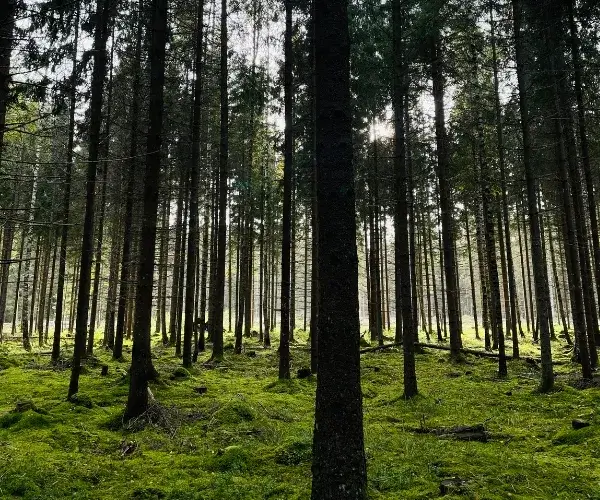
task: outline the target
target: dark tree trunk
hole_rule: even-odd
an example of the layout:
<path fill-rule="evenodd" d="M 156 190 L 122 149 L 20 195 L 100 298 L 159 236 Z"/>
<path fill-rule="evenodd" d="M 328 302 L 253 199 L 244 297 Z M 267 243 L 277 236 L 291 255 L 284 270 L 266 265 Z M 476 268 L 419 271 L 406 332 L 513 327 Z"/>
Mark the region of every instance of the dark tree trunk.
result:
<path fill-rule="evenodd" d="M 536 200 L 536 183 L 535 168 L 532 161 L 532 144 L 530 134 L 530 122 L 529 103 L 525 73 L 525 58 L 522 28 L 522 9 L 521 0 L 512 0 L 518 87 L 519 91 L 519 103 L 523 141 L 523 159 L 525 171 L 529 217 L 529 227 L 532 244 L 532 254 L 538 318 L 538 325 L 540 329 L 541 361 L 542 367 L 541 390 L 546 391 L 551 390 L 554 384 L 550 338 L 547 319 L 549 306 L 544 299 L 544 278 L 545 274 L 540 232 L 540 220 Z"/>
<path fill-rule="evenodd" d="M 453 212 L 451 201 L 451 189 L 449 175 L 450 162 L 445 121 L 444 102 L 444 86 L 441 43 L 441 36 L 439 31 L 434 38 L 433 45 L 433 55 L 431 69 L 433 84 L 433 92 L 435 108 L 435 124 L 438 162 L 437 163 L 437 173 L 439 181 L 439 200 L 441 215 L 441 226 L 443 245 L 444 272 L 446 284 L 446 297 L 448 309 L 450 336 L 451 355 L 456 358 L 460 352 L 460 336 L 457 299 L 455 259 L 454 255 Z"/>
<path fill-rule="evenodd" d="M 465 222 L 466 238 L 468 258 L 469 266 L 469 270 L 471 293 L 473 314 L 474 318 L 474 324 L 476 339 L 480 340 L 479 328 L 478 323 L 477 306 L 475 284 L 473 264 L 471 243 L 468 212 L 465 209 Z"/>
<path fill-rule="evenodd" d="M 163 103 L 165 72 L 165 51 L 167 32 L 167 20 L 168 0 L 152 0 L 150 68 L 149 126 L 147 135 L 146 162 L 144 177 L 143 212 L 140 243 L 134 326 L 134 332 L 128 401 L 124 416 L 125 421 L 137 417 L 146 411 L 148 406 L 148 382 L 155 374 L 151 358 L 151 337 L 152 301 L 154 266 L 160 173 L 163 117 Z"/>
<path fill-rule="evenodd" d="M 354 175 L 352 160 L 352 142 L 349 57 L 350 53 L 347 4 L 345 0 L 315 0 L 316 104 L 316 132 L 318 175 L 319 259 L 319 373 L 317 384 L 312 471 L 312 500 L 331 500 L 340 498 L 340 492 L 348 499 L 366 499 L 366 462 L 364 448 L 359 349 L 360 328 L 358 310 L 358 262 L 356 246 Z"/>
<path fill-rule="evenodd" d="M 11 78 L 11 54 L 13 46 L 13 33 L 15 26 L 15 21 L 18 5 L 18 0 L 1 0 L 0 5 L 0 103 L 0 159 L 2 158 L 5 123 L 9 97 L 9 85 Z"/>
<path fill-rule="evenodd" d="M 596 291 L 600 301 L 600 238 L 599 234 L 597 210 L 594 189 L 594 183 L 590 161 L 590 156 L 583 96 L 582 79 L 582 66 L 579 47 L 579 38 L 574 17 L 575 1 L 571 0 L 567 2 L 569 24 L 571 52 L 573 62 L 575 91 L 577 106 L 577 110 L 581 156 L 587 196 L 587 204 L 591 230 Z M 593 366 L 598 364 L 598 357 L 594 337 L 598 332 L 597 321 L 588 333 L 590 350 L 590 356 Z M 588 290 L 589 294 L 593 300 L 593 292 Z"/>
<path fill-rule="evenodd" d="M 199 184 L 200 136 L 200 123 L 201 113 L 203 77 L 202 52 L 203 32 L 203 20 L 204 0 L 199 0 L 197 17 L 196 36 L 195 83 L 194 94 L 192 128 L 191 134 L 192 144 L 191 159 L 190 163 L 189 218 L 189 232 L 187 246 L 187 276 L 186 287 L 183 350 L 183 366 L 192 367 L 192 341 L 194 329 L 194 324 L 197 253 L 197 243 L 199 236 L 198 207 Z"/>
<path fill-rule="evenodd" d="M 285 32 L 284 96 L 285 118 L 284 172 L 283 190 L 284 188 L 283 205 L 282 238 L 282 246 L 281 267 L 282 271 L 281 282 L 281 319 L 279 357 L 279 379 L 290 379 L 290 353 L 289 349 L 290 335 L 290 296 L 291 292 L 290 273 L 291 250 L 292 198 L 293 139 L 292 135 L 293 119 L 292 99 L 293 95 L 292 63 L 292 0 L 285 0 L 285 11 L 286 15 Z"/>
<path fill-rule="evenodd" d="M 496 47 L 495 24 L 493 16 L 493 6 L 490 10 L 491 39 L 494 80 L 494 100 L 496 120 L 496 129 L 498 153 L 500 172 L 500 180 L 502 211 L 502 216 L 504 223 L 503 229 L 504 233 L 501 233 L 502 228 L 499 228 L 499 235 L 503 237 L 506 253 L 502 252 L 502 255 L 506 255 L 506 260 L 508 279 L 508 285 L 509 303 L 505 305 L 505 312 L 507 316 L 507 326 L 510 325 L 510 330 L 512 333 L 512 352 L 513 358 L 519 359 L 519 350 L 517 326 L 517 297 L 511 238 L 510 224 L 507 193 L 506 178 L 504 137 L 502 114 L 499 93 L 499 86 L 497 52 Z M 508 319 L 510 310 L 510 322 Z M 509 330 L 507 327 L 507 335 Z"/>
<path fill-rule="evenodd" d="M 407 77 L 403 41 L 405 22 L 405 9 L 402 0 L 393 0 L 392 7 L 392 17 L 393 39 L 392 45 L 394 57 L 393 76 L 393 96 L 395 141 L 394 143 L 395 199 L 395 297 L 397 330 L 402 320 L 404 367 L 404 398 L 411 398 L 417 395 L 418 391 L 415 365 L 413 315 L 413 310 L 410 261 L 410 252 L 408 223 L 409 207 L 408 203 L 404 116 L 404 101 L 407 97 Z"/>
<path fill-rule="evenodd" d="M 525 267 L 523 251 L 523 245 L 521 233 L 521 229 L 519 209 L 517 203 L 516 210 L 516 217 L 517 229 L 519 244 L 519 250 L 521 269 L 522 282 L 523 294 L 523 309 L 525 310 L 526 322 L 527 331 L 531 331 L 532 329 L 530 325 L 529 313 L 527 288 L 528 280 L 525 274 Z M 524 337 L 524 333 L 520 329 L 521 337 Z M 529 261 L 527 261 L 527 265 L 529 266 Z"/>
<path fill-rule="evenodd" d="M 311 67 L 313 68 L 311 84 L 311 122 L 313 154 L 312 161 L 311 190 L 311 232 L 312 236 L 311 249 L 311 313 L 310 323 L 311 373 L 317 373 L 318 369 L 318 352 L 319 334 L 318 330 L 319 320 L 319 267 L 318 263 L 319 241 L 318 210 L 317 169 L 317 157 L 316 153 L 317 145 L 317 129 L 316 122 L 317 118 L 316 97 L 316 60 L 317 46 L 315 38 L 316 22 L 316 0 L 311 1 L 311 20 L 310 24 L 312 37 L 311 40 Z"/>
<path fill-rule="evenodd" d="M 113 14 L 114 0 L 98 0 L 96 10 L 97 23 L 94 36 L 94 63 L 91 86 L 89 139 L 88 156 L 86 180 L 86 199 L 81 250 L 81 259 L 79 273 L 79 287 L 77 299 L 77 307 L 75 331 L 75 343 L 68 394 L 68 399 L 78 392 L 79 386 L 79 377 L 81 370 L 81 361 L 85 353 L 89 306 L 91 279 L 91 269 L 93 254 L 94 213 L 96 180 L 96 174 L 99 160 L 104 82 L 107 71 L 107 58 L 106 47 L 110 20 Z"/>
<path fill-rule="evenodd" d="M 228 166 L 228 157 L 229 153 L 228 136 L 229 105 L 228 98 L 228 61 L 227 0 L 221 0 L 221 28 L 220 81 L 220 143 L 219 166 L 218 205 L 218 222 L 217 255 L 214 302 L 214 320 L 211 324 L 213 345 L 212 360 L 219 363 L 223 357 L 223 321 L 225 273 L 226 239 L 227 232 L 226 219 Z"/>
<path fill-rule="evenodd" d="M 124 334 L 126 325 L 125 321 L 128 298 L 133 287 L 130 283 L 132 272 L 133 214 L 134 206 L 134 193 L 137 158 L 138 125 L 140 112 L 139 93 L 141 78 L 141 52 L 143 21 L 143 1 L 139 0 L 138 7 L 139 13 L 136 20 L 137 28 L 135 51 L 135 59 L 133 71 L 132 92 L 132 104 L 130 120 L 130 135 L 129 162 L 127 169 L 125 215 L 123 238 L 123 247 L 121 263 L 120 282 L 118 300 L 115 339 L 113 353 L 113 359 L 121 359 Z"/>

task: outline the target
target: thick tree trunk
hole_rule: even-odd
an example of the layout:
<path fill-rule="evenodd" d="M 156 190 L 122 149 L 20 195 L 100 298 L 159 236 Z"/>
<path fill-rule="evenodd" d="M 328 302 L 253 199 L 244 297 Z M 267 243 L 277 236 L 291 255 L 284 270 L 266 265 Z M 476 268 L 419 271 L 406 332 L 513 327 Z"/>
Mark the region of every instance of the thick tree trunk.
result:
<path fill-rule="evenodd" d="M 444 87 L 441 42 L 441 34 L 437 33 L 432 44 L 433 54 L 431 69 L 433 84 L 433 92 L 435 108 L 435 123 L 437 150 L 437 174 L 439 182 L 439 199 L 441 215 L 441 226 L 443 245 L 444 272 L 446 284 L 446 297 L 448 309 L 451 355 L 457 357 L 460 353 L 460 336 L 457 299 L 453 222 L 453 209 L 451 199 L 451 189 L 449 175 L 450 162 L 445 121 L 444 100 Z"/>
<path fill-rule="evenodd" d="M 212 360 L 217 363 L 223 359 L 223 321 L 225 273 L 226 239 L 227 232 L 226 217 L 229 145 L 228 140 L 229 129 L 228 72 L 228 43 L 227 20 L 227 0 L 221 0 L 221 28 L 220 81 L 220 143 L 219 166 L 218 205 L 218 222 L 217 255 L 214 302 L 214 320 L 211 324 L 213 345 Z"/>
<path fill-rule="evenodd" d="M 405 23 L 405 7 L 402 0 L 393 0 L 392 7 L 392 24 L 393 34 L 392 51 L 394 55 L 393 80 L 394 129 L 395 135 L 394 145 L 395 201 L 395 297 L 397 330 L 402 320 L 404 367 L 403 371 L 404 391 L 404 398 L 411 398 L 418 394 L 414 347 L 415 338 L 413 324 L 413 310 L 410 261 L 410 252 L 408 222 L 409 209 L 408 198 L 408 178 L 406 168 L 405 132 L 404 111 L 404 101 L 407 97 L 407 66 L 405 60 L 403 39 Z"/>
<path fill-rule="evenodd" d="M 536 185 L 535 168 L 532 161 L 532 144 L 530 134 L 530 124 L 529 103 L 525 73 L 526 67 L 522 26 L 521 0 L 512 0 L 512 5 L 515 39 L 515 46 L 519 95 L 519 103 L 523 141 L 523 159 L 525 170 L 529 216 L 529 227 L 532 244 L 532 253 L 538 320 L 540 331 L 541 359 L 542 368 L 541 389 L 545 391 L 551 390 L 554 384 L 550 338 L 547 321 L 549 304 L 544 301 L 544 277 L 543 256 L 540 233 L 540 220 L 536 200 Z"/>
<path fill-rule="evenodd" d="M 319 373 L 317 384 L 312 471 L 312 500 L 331 500 L 340 498 L 340 492 L 348 499 L 366 499 L 366 462 L 364 448 L 359 349 L 360 328 L 358 310 L 358 262 L 356 244 L 354 177 L 352 161 L 352 144 L 348 16 L 346 0 L 315 0 L 316 104 L 316 132 L 318 175 L 319 277 Z"/>
<path fill-rule="evenodd" d="M 293 121 L 292 96 L 293 98 L 292 61 L 292 0 L 285 0 L 285 13 L 286 13 L 284 50 L 285 54 L 284 75 L 285 138 L 284 153 L 284 176 L 283 187 L 284 191 L 283 202 L 282 240 L 281 268 L 282 272 L 281 279 L 281 319 L 279 357 L 279 379 L 290 379 L 290 353 L 289 349 L 290 335 L 290 306 L 291 250 L 292 200 L 293 138 L 292 133 Z"/>
<path fill-rule="evenodd" d="M 96 179 L 96 175 L 99 159 L 104 85 L 107 69 L 107 58 L 106 47 L 110 20 L 113 14 L 113 0 L 98 0 L 96 10 L 97 23 L 94 38 L 94 63 L 91 86 L 88 158 L 86 178 L 86 200 L 81 249 L 81 259 L 79 273 L 79 285 L 75 331 L 75 343 L 68 394 L 68 399 L 79 391 L 79 377 L 81 370 L 81 361 L 85 353 L 89 306 L 91 279 L 91 269 L 93 253 L 94 214 Z"/>
<path fill-rule="evenodd" d="M 192 126 L 191 136 L 192 142 L 192 147 L 189 171 L 190 175 L 189 205 L 190 209 L 189 224 L 189 232 L 187 246 L 187 270 L 183 348 L 183 366 L 192 367 L 192 341 L 194 329 L 194 324 L 197 253 L 197 242 L 199 237 L 198 204 L 200 167 L 199 169 L 200 151 L 200 127 L 203 79 L 202 49 L 203 35 L 203 20 L 204 0 L 199 0 L 196 31 L 195 81 Z"/>
<path fill-rule="evenodd" d="M 150 72 L 149 126 L 147 135 L 146 162 L 144 177 L 143 211 L 137 279 L 134 334 L 128 399 L 124 417 L 125 421 L 137 417 L 146 411 L 148 406 L 148 381 L 155 376 L 151 358 L 150 336 L 152 312 L 152 300 L 154 267 L 160 174 L 163 116 L 163 103 L 165 72 L 165 51 L 167 32 L 167 20 L 168 0 L 152 0 Z"/>

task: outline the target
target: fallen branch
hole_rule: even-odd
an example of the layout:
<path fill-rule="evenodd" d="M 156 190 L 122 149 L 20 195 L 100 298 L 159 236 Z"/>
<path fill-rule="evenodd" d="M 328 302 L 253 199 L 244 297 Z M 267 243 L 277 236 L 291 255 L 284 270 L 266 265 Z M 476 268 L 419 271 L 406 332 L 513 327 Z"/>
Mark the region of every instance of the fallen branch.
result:
<path fill-rule="evenodd" d="M 473 349 L 461 348 L 460 352 L 464 354 L 469 354 L 481 357 L 498 359 L 500 354 Z M 363 354 L 402 346 L 402 342 L 361 349 L 359 354 Z M 451 351 L 450 347 L 446 345 L 423 343 L 417 342 L 414 347 L 421 348 L 427 348 L 447 351 Z M 536 365 L 541 362 L 538 358 L 522 357 L 517 359 L 519 359 L 533 365 Z M 567 363 L 564 361 L 553 361 L 553 365 L 562 365 Z M 511 356 L 506 354 L 506 359 L 509 360 L 515 359 Z"/>

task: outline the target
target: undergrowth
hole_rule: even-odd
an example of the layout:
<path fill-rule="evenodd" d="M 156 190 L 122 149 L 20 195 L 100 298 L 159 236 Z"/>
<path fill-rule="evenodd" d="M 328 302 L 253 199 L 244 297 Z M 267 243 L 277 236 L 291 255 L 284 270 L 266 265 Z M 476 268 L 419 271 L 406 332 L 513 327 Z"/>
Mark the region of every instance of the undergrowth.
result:
<path fill-rule="evenodd" d="M 150 386 L 156 400 L 147 421 L 123 426 L 122 417 L 128 389 L 127 362 L 112 361 L 109 353 L 96 346 L 96 358 L 81 378 L 79 399 L 66 401 L 69 371 L 51 363 L 45 348 L 28 354 L 14 342 L 5 343 L 0 350 L 0 498 L 157 499 L 309 499 L 310 489 L 315 377 L 277 382 L 277 349 L 264 350 L 251 339 L 244 339 L 257 356 L 235 355 L 229 350 L 218 367 L 201 366 L 210 356 L 206 352 L 192 370 L 183 370 L 172 350 L 156 345 L 153 352 L 160 380 Z M 509 378 L 497 379 L 495 361 L 467 356 L 464 363 L 451 363 L 446 352 L 426 349 L 416 357 L 420 395 L 408 402 L 402 398 L 402 351 L 390 350 L 362 355 L 362 381 L 370 498 L 395 500 L 438 498 L 440 480 L 458 477 L 466 482 L 460 493 L 444 498 L 501 499 L 600 499 L 600 390 L 593 387 L 581 390 L 571 386 L 578 377 L 577 366 L 567 363 L 557 367 L 557 390 L 548 394 L 537 393 L 538 367 L 522 361 L 509 361 Z M 484 423 L 492 438 L 487 442 L 465 442 L 446 439 L 414 429 L 449 427 Z M 293 372 L 310 364 L 303 333 L 292 349 Z M 573 418 L 587 419 L 591 426 L 575 431 L 570 425 Z M 526 356 L 536 355 L 538 347 L 524 342 L 521 353 Z M 480 343 L 466 337 L 464 345 L 480 347 Z M 109 366 L 108 376 L 100 376 L 102 363 Z M 560 353 L 563 347 L 555 342 L 554 353 Z"/>

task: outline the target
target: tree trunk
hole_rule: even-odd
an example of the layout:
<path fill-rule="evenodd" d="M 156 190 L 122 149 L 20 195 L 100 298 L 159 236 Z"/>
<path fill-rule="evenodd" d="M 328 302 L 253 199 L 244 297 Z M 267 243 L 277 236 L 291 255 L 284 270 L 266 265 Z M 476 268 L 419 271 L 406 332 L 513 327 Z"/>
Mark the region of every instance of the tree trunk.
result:
<path fill-rule="evenodd" d="M 431 67 L 431 72 L 433 83 L 433 92 L 435 108 L 435 122 L 437 153 L 437 174 L 439 182 L 439 199 L 441 214 L 441 225 L 443 246 L 444 273 L 446 280 L 446 297 L 448 308 L 451 354 L 454 358 L 460 354 L 460 336 L 458 314 L 454 249 L 453 219 L 451 200 L 451 188 L 448 173 L 450 163 L 445 122 L 444 101 L 444 89 L 442 53 L 441 46 L 441 36 L 439 31 L 434 38 L 433 45 L 433 57 Z"/>
<path fill-rule="evenodd" d="M 157 215 L 158 211 L 163 117 L 163 103 L 165 72 L 165 50 L 167 34 L 167 20 L 168 0 L 152 0 L 150 67 L 149 125 L 147 137 L 146 156 L 146 166 L 144 174 L 143 211 L 137 279 L 134 334 L 128 399 L 124 417 L 125 422 L 146 412 L 148 405 L 148 382 L 155 374 L 151 358 L 150 336 L 152 312 L 152 299 Z"/>
<path fill-rule="evenodd" d="M 292 69 L 293 65 L 292 58 L 292 5 L 291 0 L 285 0 L 286 25 L 285 32 L 284 97 L 285 119 L 284 171 L 283 190 L 284 188 L 283 205 L 282 238 L 281 270 L 281 319 L 279 357 L 279 379 L 290 379 L 290 353 L 289 349 L 290 335 L 290 317 L 291 271 L 290 267 L 291 255 L 292 212 L 293 140 L 292 134 L 293 122 L 293 111 L 292 106 L 293 90 Z"/>
<path fill-rule="evenodd" d="M 86 198 L 79 275 L 79 290 L 77 300 L 77 309 L 75 331 L 75 344 L 72 362 L 72 368 L 68 394 L 68 399 L 78 392 L 79 386 L 79 377 L 81 370 L 81 361 L 85 353 L 89 306 L 91 278 L 91 269 L 93 253 L 94 214 L 96 179 L 100 147 L 104 82 L 107 70 L 107 58 L 106 47 L 109 24 L 113 14 L 114 2 L 110 0 L 97 0 L 96 15 L 97 22 L 94 37 L 94 62 L 91 86 L 89 140 L 86 182 Z"/>
<path fill-rule="evenodd" d="M 536 200 L 536 183 L 535 168 L 532 161 L 532 144 L 530 134 L 530 124 L 529 103 L 525 73 L 525 52 L 521 22 L 521 0 L 512 0 L 518 87 L 519 91 L 519 103 L 523 141 L 523 160 L 525 171 L 529 217 L 529 227 L 532 244 L 532 254 L 538 318 L 538 323 L 540 330 L 541 360 L 542 367 L 541 390 L 546 391 L 551 390 L 554 384 L 550 338 L 547 321 L 548 315 L 547 311 L 549 306 L 544 299 L 544 276 L 543 257 L 540 233 L 540 220 Z"/>
<path fill-rule="evenodd" d="M 313 444 L 312 483 L 312 500 L 338 500 L 342 491 L 345 498 L 366 499 L 366 463 L 364 447 L 359 349 L 360 328 L 358 310 L 358 262 L 356 244 L 355 206 L 350 93 L 350 51 L 347 4 L 345 0 L 315 0 L 316 104 L 316 132 L 318 175 L 319 277 L 319 359 Z"/>
<path fill-rule="evenodd" d="M 214 321 L 211 325 L 212 330 L 213 350 L 211 359 L 215 362 L 221 361 L 223 357 L 223 320 L 225 271 L 226 239 L 227 232 L 226 221 L 228 167 L 228 156 L 229 152 L 228 137 L 229 104 L 228 99 L 228 61 L 227 0 L 221 0 L 221 30 L 220 79 L 220 142 L 219 165 L 218 214 L 217 266 L 216 267 L 214 305 Z"/>
<path fill-rule="evenodd" d="M 194 329 L 194 321 L 195 303 L 197 243 L 199 237 L 198 204 L 200 167 L 199 169 L 200 151 L 200 126 L 203 78 L 202 52 L 203 32 L 203 20 L 204 0 L 199 0 L 197 17 L 196 36 L 195 83 L 194 94 L 192 128 L 191 134 L 192 142 L 191 160 L 189 169 L 190 173 L 189 206 L 190 215 L 189 231 L 187 247 L 187 273 L 185 307 L 185 320 L 183 346 L 183 366 L 192 367 L 192 341 Z"/>
<path fill-rule="evenodd" d="M 394 125 L 395 138 L 394 142 L 395 204 L 395 277 L 396 328 L 399 329 L 399 324 L 402 320 L 404 367 L 403 371 L 404 389 L 404 398 L 411 398 L 417 395 L 418 391 L 415 364 L 414 344 L 413 311 L 410 259 L 410 252 L 408 222 L 409 209 L 408 196 L 408 179 L 406 165 L 404 108 L 404 101 L 407 97 L 407 68 L 405 60 L 403 39 L 404 33 L 406 12 L 402 0 L 393 0 L 392 7 L 392 18 L 393 38 L 392 47 L 394 56 L 393 67 L 393 91 Z"/>
<path fill-rule="evenodd" d="M 73 45 L 69 95 L 69 124 L 67 150 L 61 219 L 61 232 L 56 299 L 56 308 L 53 339 L 52 360 L 57 361 L 60 355 L 60 339 L 62 331 L 62 325 L 64 302 L 64 288 L 66 275 L 67 251 L 71 186 L 72 180 L 75 121 L 75 113 L 77 92 L 76 88 L 77 80 L 77 56 L 79 37 L 80 1 L 76 0 L 76 13 L 74 23 L 74 36 Z"/>

